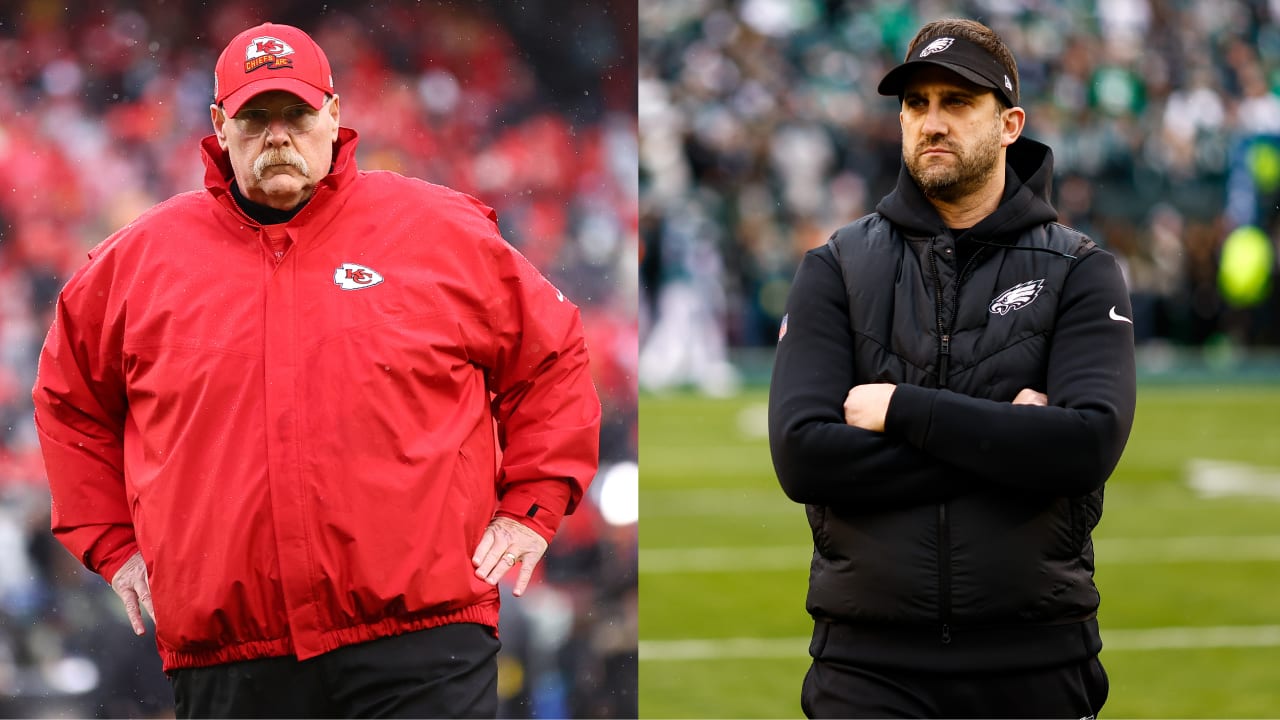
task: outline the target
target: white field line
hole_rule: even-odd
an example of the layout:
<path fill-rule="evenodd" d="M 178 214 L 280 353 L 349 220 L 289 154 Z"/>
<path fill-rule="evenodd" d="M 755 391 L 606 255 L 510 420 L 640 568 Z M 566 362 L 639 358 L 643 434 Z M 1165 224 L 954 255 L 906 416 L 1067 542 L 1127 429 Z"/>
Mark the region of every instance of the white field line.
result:
<path fill-rule="evenodd" d="M 1201 562 L 1280 562 L 1280 535 L 1260 536 L 1199 536 L 1159 538 L 1123 538 L 1101 539 L 1095 541 L 1095 557 L 1099 565 Z M 791 571 L 807 568 L 812 554 L 812 545 L 796 545 L 778 546 L 701 547 L 641 550 L 639 564 L 641 573 L 689 573 Z"/>
<path fill-rule="evenodd" d="M 787 498 L 780 488 L 706 488 L 695 490 L 654 490 L 641 492 L 642 517 L 753 516 L 794 515 L 801 512 L 798 505 Z M 1280 500 L 1280 469 L 1221 460 L 1193 459 L 1187 462 L 1185 470 L 1186 483 L 1200 498 L 1249 497 L 1264 500 Z M 758 463 L 760 459 L 752 454 L 752 446 L 708 446 L 681 455 L 678 461 L 668 456 L 662 462 L 689 472 L 697 471 L 717 476 L 734 475 L 742 462 Z M 646 468 L 643 457 L 640 464 Z"/>
<path fill-rule="evenodd" d="M 757 516 L 784 515 L 803 517 L 803 507 L 789 500 L 780 488 L 776 490 L 746 489 L 714 489 L 667 491 L 644 491 L 642 478 L 640 499 L 642 518 L 716 516 Z"/>
<path fill-rule="evenodd" d="M 689 573 L 787 571 L 807 568 L 813 551 L 812 545 L 779 546 L 701 547 L 672 549 L 641 549 L 639 563 L 640 573 Z"/>
<path fill-rule="evenodd" d="M 1196 458 L 1188 461 L 1186 468 L 1187 483 L 1200 497 L 1211 498 L 1233 496 L 1244 496 L 1280 500 L 1280 469 L 1237 462 Z"/>
<path fill-rule="evenodd" d="M 1095 557 L 1100 564 L 1128 564 L 1202 562 L 1239 562 L 1280 561 L 1280 535 L 1244 535 L 1240 536 L 1202 536 L 1143 538 L 1116 538 L 1095 540 Z"/>
<path fill-rule="evenodd" d="M 1280 647 L 1280 625 L 1258 626 L 1174 627 L 1135 629 L 1103 630 L 1104 652 L 1144 651 L 1215 648 Z M 734 638 L 712 639 L 644 640 L 639 643 L 639 660 L 644 661 L 703 661 L 729 659 L 800 659 L 808 657 L 809 637 L 786 638 Z"/>

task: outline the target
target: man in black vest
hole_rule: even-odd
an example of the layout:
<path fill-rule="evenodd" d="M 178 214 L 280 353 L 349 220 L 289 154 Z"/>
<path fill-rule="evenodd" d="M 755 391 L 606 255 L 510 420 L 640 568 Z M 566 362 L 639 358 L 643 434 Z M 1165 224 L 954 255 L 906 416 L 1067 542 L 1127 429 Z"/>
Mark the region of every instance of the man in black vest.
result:
<path fill-rule="evenodd" d="M 1130 301 L 1115 259 L 1086 237 L 1060 224 L 1050 201 L 1052 154 L 1048 147 L 1024 137 L 1016 63 L 1004 42 L 980 22 L 952 19 L 927 24 L 913 39 L 905 61 L 881 80 L 879 93 L 900 98 L 903 166 L 896 188 L 870 214 L 837 231 L 826 245 L 806 253 L 795 278 L 779 340 L 770 397 L 770 442 L 776 473 L 789 498 L 805 504 L 815 546 L 806 606 L 816 621 L 801 706 L 809 717 L 1088 717 L 1100 711 L 1109 689 L 1101 664 L 1092 532 L 1102 513 L 1102 488 L 1121 456 L 1133 419 L 1136 389 Z"/>

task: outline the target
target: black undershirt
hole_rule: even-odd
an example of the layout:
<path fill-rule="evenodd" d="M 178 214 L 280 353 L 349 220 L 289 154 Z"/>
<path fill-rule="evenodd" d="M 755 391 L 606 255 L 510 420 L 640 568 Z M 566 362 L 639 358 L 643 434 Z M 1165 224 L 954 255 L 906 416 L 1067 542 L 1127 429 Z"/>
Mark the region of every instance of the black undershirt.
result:
<path fill-rule="evenodd" d="M 267 225 L 285 223 L 292 219 L 306 204 L 305 200 L 291 210 L 281 210 L 257 203 L 250 200 L 242 194 L 236 182 L 232 181 L 230 188 L 233 197 L 236 203 L 246 215 L 260 224 Z"/>
<path fill-rule="evenodd" d="M 962 269 L 966 266 L 968 262 L 980 247 L 977 243 L 972 242 L 968 242 L 965 236 L 971 228 L 950 228 L 950 230 L 955 242 L 957 257 L 957 267 Z"/>

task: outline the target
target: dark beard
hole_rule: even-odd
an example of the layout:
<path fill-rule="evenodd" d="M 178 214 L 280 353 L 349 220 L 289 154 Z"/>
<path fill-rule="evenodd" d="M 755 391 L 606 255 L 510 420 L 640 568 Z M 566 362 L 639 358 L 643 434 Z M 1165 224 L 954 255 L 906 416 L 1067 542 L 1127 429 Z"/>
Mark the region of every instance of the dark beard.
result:
<path fill-rule="evenodd" d="M 988 142 L 981 143 L 969 153 L 962 153 L 941 138 L 928 138 L 919 145 L 916 152 L 910 155 L 904 152 L 903 159 L 911 176 L 928 199 L 953 203 L 974 193 L 988 181 L 994 172 L 999 158 L 999 127 L 995 126 Z M 929 146 L 943 147 L 956 154 L 956 164 L 942 172 L 935 171 L 926 174 L 918 153 Z"/>

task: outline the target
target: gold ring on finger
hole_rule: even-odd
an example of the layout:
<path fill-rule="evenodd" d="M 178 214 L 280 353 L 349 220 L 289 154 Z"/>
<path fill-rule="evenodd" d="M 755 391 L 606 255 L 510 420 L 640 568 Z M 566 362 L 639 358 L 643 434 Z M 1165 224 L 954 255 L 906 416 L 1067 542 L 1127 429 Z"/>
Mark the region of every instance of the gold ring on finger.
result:
<path fill-rule="evenodd" d="M 515 554 L 508 552 L 502 556 L 508 565 L 509 566 L 514 566 L 519 558 Z"/>

